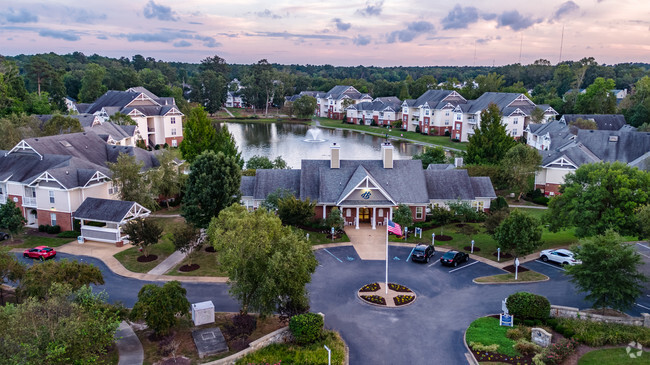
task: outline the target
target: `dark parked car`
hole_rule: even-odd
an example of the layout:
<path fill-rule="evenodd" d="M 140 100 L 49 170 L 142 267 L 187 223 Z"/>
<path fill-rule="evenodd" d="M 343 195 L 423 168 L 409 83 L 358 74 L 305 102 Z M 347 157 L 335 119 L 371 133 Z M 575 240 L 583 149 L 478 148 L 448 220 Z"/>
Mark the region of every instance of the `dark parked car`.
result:
<path fill-rule="evenodd" d="M 435 252 L 435 249 L 433 245 L 428 245 L 418 244 L 414 249 L 411 258 L 414 263 L 416 261 L 428 263 L 430 258 L 434 256 Z"/>
<path fill-rule="evenodd" d="M 40 246 L 30 249 L 26 249 L 23 254 L 24 257 L 29 258 L 34 258 L 43 260 L 45 259 L 54 258 L 56 255 L 56 251 L 52 248 L 45 246 Z"/>
<path fill-rule="evenodd" d="M 5 240 L 9 239 L 9 234 L 8 234 L 4 232 L 0 232 L 0 242 L 1 240 Z"/>
<path fill-rule="evenodd" d="M 452 251 L 454 250 L 446 252 L 441 258 L 440 261 L 442 265 L 458 266 L 459 263 L 466 262 L 469 260 L 469 256 L 466 252 Z"/>

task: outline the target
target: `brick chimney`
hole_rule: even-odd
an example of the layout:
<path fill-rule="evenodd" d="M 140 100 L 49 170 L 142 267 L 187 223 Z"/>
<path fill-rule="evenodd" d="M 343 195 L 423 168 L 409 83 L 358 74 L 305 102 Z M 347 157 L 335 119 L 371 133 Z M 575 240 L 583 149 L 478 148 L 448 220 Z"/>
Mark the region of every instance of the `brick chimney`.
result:
<path fill-rule="evenodd" d="M 381 147 L 382 153 L 383 167 L 386 169 L 392 169 L 393 167 L 393 146 L 388 142 L 384 142 Z"/>
<path fill-rule="evenodd" d="M 337 143 L 333 143 L 330 147 L 330 153 L 331 157 L 330 162 L 330 168 L 335 169 L 339 169 L 340 167 L 340 147 Z"/>

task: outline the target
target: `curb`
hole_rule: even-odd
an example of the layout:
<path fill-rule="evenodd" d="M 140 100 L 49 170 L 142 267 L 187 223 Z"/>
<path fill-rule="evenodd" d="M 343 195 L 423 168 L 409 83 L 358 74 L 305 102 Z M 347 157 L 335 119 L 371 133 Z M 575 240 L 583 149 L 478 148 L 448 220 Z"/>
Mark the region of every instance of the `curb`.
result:
<path fill-rule="evenodd" d="M 468 364 L 473 365 L 479 365 L 478 361 L 477 361 L 472 352 L 470 348 L 468 347 L 466 339 L 466 333 L 469 326 L 465 330 L 463 334 L 463 343 L 467 351 L 465 354 Z"/>
<path fill-rule="evenodd" d="M 474 284 L 481 285 L 491 285 L 512 284 L 520 284 L 537 283 L 549 281 L 551 279 L 546 275 L 539 273 L 547 278 L 541 280 L 531 281 L 527 281 L 507 282 L 478 282 L 475 280 L 479 278 L 477 278 L 473 279 Z"/>

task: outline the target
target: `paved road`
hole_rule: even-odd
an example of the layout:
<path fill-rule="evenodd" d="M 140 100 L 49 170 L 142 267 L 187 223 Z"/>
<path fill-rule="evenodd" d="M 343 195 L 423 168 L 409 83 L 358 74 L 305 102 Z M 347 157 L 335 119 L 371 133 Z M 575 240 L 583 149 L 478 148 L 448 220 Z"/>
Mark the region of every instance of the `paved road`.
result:
<path fill-rule="evenodd" d="M 365 284 L 384 280 L 385 261 L 361 261 L 352 246 L 316 250 L 315 254 L 320 263 L 309 286 L 312 311 L 325 313 L 325 325 L 340 332 L 350 348 L 350 363 L 397 364 L 465 363 L 463 339 L 464 330 L 477 317 L 500 312 L 502 299 L 515 292 L 524 290 L 546 296 L 554 304 L 585 308 L 589 306 L 568 280 L 561 267 L 536 261 L 524 265 L 548 276 L 552 279 L 543 283 L 508 285 L 479 285 L 472 282 L 474 277 L 504 273 L 502 271 L 486 264 L 472 260 L 456 269 L 441 266 L 438 261 L 440 253 L 428 265 L 405 262 L 411 250 L 407 247 L 390 246 L 389 281 L 408 286 L 418 294 L 418 300 L 408 307 L 392 309 L 374 307 L 361 302 L 355 292 Z M 120 301 L 130 307 L 135 303 L 138 291 L 146 282 L 119 276 L 110 272 L 101 261 L 85 257 L 58 254 L 57 258 L 77 259 L 94 264 L 102 270 L 106 284 L 97 288 L 106 290 L 111 301 Z M 212 300 L 217 311 L 237 311 L 239 307 L 237 302 L 228 296 L 226 284 L 182 284 L 188 291 L 189 302 Z M 637 302 L 650 308 L 650 290 Z M 635 315 L 648 310 L 636 306 L 627 313 Z M 647 256 L 650 261 L 650 248 L 639 247 Z M 21 257 L 26 262 L 32 261 Z"/>
<path fill-rule="evenodd" d="M 325 322 L 327 327 L 339 330 L 350 348 L 350 363 L 395 364 L 428 364 L 435 363 L 456 364 L 467 363 L 464 357 L 463 332 L 476 317 L 500 312 L 502 299 L 515 292 L 523 290 L 547 296 L 552 304 L 587 307 L 581 296 L 577 296 L 573 287 L 558 268 L 534 262 L 525 265 L 551 277 L 550 282 L 516 285 L 479 285 L 472 283 L 472 279 L 478 276 L 498 274 L 503 271 L 473 260 L 460 266 L 465 268 L 451 272 L 452 268 L 441 266 L 437 260 L 424 265 L 405 261 L 411 251 L 405 247 L 390 247 L 389 281 L 408 286 L 417 293 L 418 299 L 411 305 L 404 308 L 393 309 L 373 307 L 361 302 L 356 296 L 356 290 L 367 283 L 384 280 L 385 261 L 360 261 L 351 246 L 327 249 L 332 255 L 322 250 L 315 252 L 320 264 L 309 287 L 313 311 L 325 313 Z M 434 257 L 439 260 L 440 252 Z"/>

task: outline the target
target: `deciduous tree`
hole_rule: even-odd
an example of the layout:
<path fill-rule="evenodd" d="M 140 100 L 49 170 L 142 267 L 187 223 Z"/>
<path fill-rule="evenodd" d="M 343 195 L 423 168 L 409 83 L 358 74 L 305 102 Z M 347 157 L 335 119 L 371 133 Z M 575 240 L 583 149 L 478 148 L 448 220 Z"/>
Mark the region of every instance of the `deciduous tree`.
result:
<path fill-rule="evenodd" d="M 409 206 L 404 204 L 399 204 L 393 215 L 393 221 L 398 224 L 403 228 L 413 225 L 413 221 L 412 212 Z"/>
<path fill-rule="evenodd" d="M 635 250 L 633 245 L 624 244 L 622 237 L 612 230 L 608 230 L 605 234 L 582 240 L 574 250 L 576 257 L 582 264 L 566 267 L 567 274 L 571 276 L 571 280 L 581 292 L 587 293 L 585 299 L 593 303 L 593 308 L 613 308 L 619 310 L 625 310 L 632 306 L 637 298 L 642 294 L 643 284 L 647 279 L 643 273 L 639 271 L 639 266 L 643 264 L 641 257 Z"/>
<path fill-rule="evenodd" d="M 308 118 L 314 115 L 317 105 L 316 99 L 314 97 L 307 95 L 303 95 L 294 102 L 293 103 L 293 108 L 296 114 L 300 118 Z"/>
<path fill-rule="evenodd" d="M 157 206 L 151 191 L 152 179 L 152 175 L 156 172 L 152 170 L 145 172 L 142 171 L 143 166 L 142 162 L 137 161 L 136 156 L 124 153 L 120 153 L 115 163 L 108 163 L 108 166 L 112 173 L 113 184 L 117 184 L 120 197 L 121 200 L 138 202 L 144 206 L 151 209 Z"/>
<path fill-rule="evenodd" d="M 128 115 L 118 112 L 109 117 L 109 121 L 115 124 L 120 125 L 136 125 L 137 123 Z"/>
<path fill-rule="evenodd" d="M 211 222 L 208 235 L 211 242 L 219 255 L 220 261 L 228 274 L 231 295 L 239 300 L 244 314 L 250 311 L 259 312 L 262 316 L 270 314 L 292 302 L 303 303 L 306 296 L 305 285 L 311 281 L 311 275 L 315 270 L 317 263 L 309 244 L 303 236 L 290 228 L 282 225 L 280 219 L 273 214 L 263 209 L 250 212 L 238 204 L 234 204 L 221 212 L 218 217 Z"/>
<path fill-rule="evenodd" d="M 260 169 L 287 169 L 287 164 L 281 156 L 276 157 L 272 162 L 267 156 L 263 156 L 253 155 L 246 163 L 246 168 L 255 170 Z"/>
<path fill-rule="evenodd" d="M 191 166 L 190 173 L 185 188 L 184 203 L 182 207 L 182 215 L 189 222 L 200 228 L 206 228 L 212 218 L 217 216 L 221 210 L 233 203 L 239 202 L 241 177 L 240 168 L 234 157 L 225 155 L 221 152 L 217 153 L 206 151 L 197 157 Z"/>
<path fill-rule="evenodd" d="M 127 236 L 132 245 L 138 246 L 142 250 L 144 257 L 148 256 L 148 248 L 152 245 L 157 244 L 163 234 L 163 229 L 156 221 L 151 218 L 137 218 L 132 220 L 131 220 L 125 224 L 122 230 Z"/>
<path fill-rule="evenodd" d="M 620 162 L 609 163 L 604 162 L 581 165 L 575 172 L 565 175 L 565 184 L 560 187 L 561 194 L 550 200 L 545 220 L 550 223 L 550 230 L 555 232 L 564 228 L 575 226 L 577 237 L 583 237 L 594 236 L 610 228 L 623 235 L 633 235 L 637 233 L 637 223 L 634 213 L 638 207 L 647 204 L 650 198 L 650 172 L 639 170 Z"/>
<path fill-rule="evenodd" d="M 21 262 L 17 260 L 15 255 L 9 252 L 9 248 L 0 247 L 0 284 L 5 283 L 6 280 L 15 281 L 20 280 L 23 276 L 26 270 L 25 265 Z M 0 305 L 5 306 L 4 292 L 1 284 L 0 286 Z"/>
<path fill-rule="evenodd" d="M 601 77 L 597 77 L 594 83 L 587 87 L 584 94 L 578 95 L 575 108 L 577 113 L 586 114 L 611 114 L 615 112 L 616 108 L 616 96 L 611 92 L 615 87 L 615 82 L 611 79 L 605 79 Z"/>
<path fill-rule="evenodd" d="M 0 228 L 9 231 L 10 235 L 14 235 L 23 231 L 24 225 L 26 221 L 22 214 L 21 209 L 16 206 L 12 200 L 7 200 L 6 204 L 0 205 Z"/>
<path fill-rule="evenodd" d="M 288 197 L 293 196 L 293 190 L 283 188 L 279 188 L 267 195 L 266 199 L 261 203 L 261 207 L 266 209 L 271 212 L 276 212 L 278 209 L 280 199 L 281 200 Z"/>
<path fill-rule="evenodd" d="M 325 224 L 329 227 L 333 227 L 337 230 L 342 230 L 344 227 L 344 219 L 341 212 L 337 207 L 333 207 L 325 220 Z"/>
<path fill-rule="evenodd" d="M 314 218 L 316 202 L 309 199 L 304 200 L 298 199 L 292 193 L 291 195 L 284 197 L 278 201 L 278 215 L 284 225 L 305 225 L 310 219 Z"/>
<path fill-rule="evenodd" d="M 92 103 L 107 91 L 106 85 L 105 87 L 102 82 L 106 73 L 106 69 L 98 64 L 90 63 L 86 67 L 81 83 L 81 87 L 78 98 L 81 102 L 88 103 Z"/>
<path fill-rule="evenodd" d="M 496 228 L 495 232 L 493 236 L 498 243 L 500 248 L 506 253 L 510 253 L 516 258 L 530 254 L 540 247 L 542 243 L 541 239 L 542 233 L 542 228 L 539 220 L 535 217 L 530 216 L 518 210 L 514 210 L 508 217 L 504 219 L 500 226 Z"/>
<path fill-rule="evenodd" d="M 425 169 L 431 164 L 441 164 L 445 163 L 447 159 L 444 149 L 441 147 L 425 147 L 422 153 L 413 155 L 411 159 L 417 160 L 421 160 L 423 168 Z"/>
<path fill-rule="evenodd" d="M 153 189 L 156 193 L 166 199 L 167 208 L 169 208 L 169 198 L 172 198 L 181 193 L 186 176 L 179 171 L 180 167 L 175 160 L 174 154 L 169 150 L 162 150 L 164 151 L 157 156 L 160 163 L 160 165 L 156 170 L 151 172 Z"/>
<path fill-rule="evenodd" d="M 505 153 L 502 164 L 507 172 L 511 187 L 517 191 L 518 195 L 517 200 L 519 200 L 524 193 L 531 190 L 534 179 L 534 174 L 541 169 L 542 157 L 538 151 L 524 144 L 517 144 Z"/>
<path fill-rule="evenodd" d="M 78 119 L 61 115 L 55 115 L 47 121 L 44 125 L 42 135 L 49 136 L 63 134 L 83 132 L 84 131 Z"/>
<path fill-rule="evenodd" d="M 636 209 L 635 214 L 636 212 L 636 218 L 638 226 L 640 238 L 650 238 L 650 203 L 640 207 Z"/>
<path fill-rule="evenodd" d="M 481 112 L 481 118 L 480 127 L 476 129 L 474 134 L 469 137 L 469 143 L 466 154 L 466 163 L 471 164 L 498 164 L 505 155 L 507 151 L 516 144 L 515 140 L 507 134 L 505 125 L 501 121 L 501 113 L 497 104 L 490 104 L 487 109 Z"/>
<path fill-rule="evenodd" d="M 199 242 L 201 231 L 190 224 L 184 224 L 174 229 L 172 237 L 172 241 L 176 249 L 188 257 L 188 265 L 192 265 L 193 252 L 201 248 L 196 246 Z"/>
<path fill-rule="evenodd" d="M 161 287 L 154 284 L 147 284 L 143 286 L 138 294 L 138 300 L 135 304 L 131 312 L 131 318 L 136 319 L 143 319 L 149 328 L 151 328 L 158 335 L 165 335 L 174 327 L 178 324 L 179 317 L 183 317 L 188 315 L 191 307 L 189 302 L 186 297 L 186 289 L 182 287 L 181 282 L 173 280 L 166 283 Z"/>
<path fill-rule="evenodd" d="M 59 261 L 50 260 L 37 264 L 33 265 L 27 269 L 20 282 L 17 292 L 21 298 L 31 297 L 38 298 L 46 298 L 53 283 L 68 284 L 73 291 L 80 289 L 82 286 L 91 284 L 100 285 L 104 284 L 103 276 L 99 268 L 93 265 L 64 259 Z"/>

